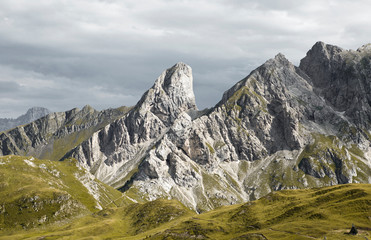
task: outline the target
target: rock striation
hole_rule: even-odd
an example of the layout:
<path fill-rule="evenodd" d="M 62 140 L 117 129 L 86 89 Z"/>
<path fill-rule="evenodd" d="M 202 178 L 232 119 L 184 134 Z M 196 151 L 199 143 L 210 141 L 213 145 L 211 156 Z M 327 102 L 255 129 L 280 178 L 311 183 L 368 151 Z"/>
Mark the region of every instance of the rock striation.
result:
<path fill-rule="evenodd" d="M 108 125 L 100 131 L 94 133 L 90 139 L 84 142 L 65 157 L 75 157 L 86 167 L 101 180 L 115 187 L 120 187 L 126 182 L 128 177 L 125 173 L 134 171 L 142 161 L 147 152 L 169 129 L 179 117 L 181 113 L 193 110 L 197 110 L 192 84 L 193 80 L 191 68 L 183 63 L 179 63 L 165 71 L 159 76 L 155 83 L 142 97 L 136 105 L 128 114 Z"/>
<path fill-rule="evenodd" d="M 294 66 L 282 53 L 267 61 L 225 92 L 221 100 L 211 109 L 198 111 L 193 92 L 191 67 L 181 62 L 164 71 L 134 107 L 126 113 L 97 130 L 92 131 L 70 151 L 58 151 L 66 154 L 61 159 L 73 157 L 100 180 L 138 199 L 151 200 L 159 198 L 176 198 L 187 206 L 199 212 L 215 208 L 221 205 L 232 204 L 257 199 L 275 190 L 326 186 L 347 183 L 371 183 L 371 90 L 371 47 L 367 44 L 356 51 L 348 50 L 317 42 L 302 60 L 299 67 Z M 5 132 L 13 140 L 2 140 L 2 154 L 22 152 L 11 149 L 23 149 L 20 134 Z M 48 129 L 48 124 L 38 129 Z M 49 142 L 44 139 L 40 142 Z"/>
<path fill-rule="evenodd" d="M 61 158 L 70 150 L 82 142 L 90 137 L 92 133 L 125 114 L 130 108 L 124 107 L 113 109 L 104 110 L 100 112 L 88 105 L 80 110 L 76 108 L 65 112 L 61 112 L 51 113 L 28 124 L 19 126 L 7 131 L 0 133 L 0 155 L 17 155 L 32 156 L 37 158 L 57 160 Z"/>

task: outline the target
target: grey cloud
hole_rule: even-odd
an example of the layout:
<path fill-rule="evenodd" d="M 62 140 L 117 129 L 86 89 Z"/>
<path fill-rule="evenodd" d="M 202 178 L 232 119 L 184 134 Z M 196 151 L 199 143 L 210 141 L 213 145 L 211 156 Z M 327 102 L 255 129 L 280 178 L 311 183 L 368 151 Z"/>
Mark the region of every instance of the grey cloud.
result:
<path fill-rule="evenodd" d="M 0 81 L 0 93 L 3 97 L 6 96 L 12 95 L 16 95 L 20 88 L 20 87 L 17 83 L 10 81 Z"/>
<path fill-rule="evenodd" d="M 0 82 L 7 82 L 0 91 L 18 94 L 3 96 L 0 105 L 0 113 L 12 112 L 23 113 L 30 104 L 47 107 L 55 111 L 60 111 L 89 104 L 99 109 L 124 105 L 133 105 L 161 73 L 165 69 L 180 61 L 186 62 L 193 68 L 194 78 L 194 88 L 199 108 L 210 107 L 219 101 L 224 91 L 268 59 L 281 52 L 296 65 L 316 41 L 320 40 L 346 48 L 356 48 L 370 41 L 369 15 L 371 3 L 365 0 L 325 1 L 320 0 L 306 1 L 285 0 L 281 1 L 263 0 L 220 0 L 214 1 L 198 0 L 177 1 L 159 0 L 154 1 L 76 0 L 59 1 L 37 0 L 33 1 L 23 0 L 14 1 L 6 0 L 0 2 Z"/>

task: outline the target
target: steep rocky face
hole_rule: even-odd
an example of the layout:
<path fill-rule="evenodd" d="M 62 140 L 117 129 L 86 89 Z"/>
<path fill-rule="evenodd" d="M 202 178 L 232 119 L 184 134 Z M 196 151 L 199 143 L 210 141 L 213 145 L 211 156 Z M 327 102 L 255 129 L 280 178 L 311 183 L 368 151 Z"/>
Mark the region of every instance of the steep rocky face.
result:
<path fill-rule="evenodd" d="M 159 76 L 152 88 L 147 91 L 136 105 L 127 115 L 108 125 L 103 129 L 93 134 L 91 138 L 83 143 L 67 155 L 74 157 L 78 160 L 93 173 L 105 182 L 117 187 L 122 186 L 126 181 L 127 175 L 135 170 L 142 159 L 147 150 L 167 132 L 169 128 L 183 111 L 197 110 L 192 84 L 192 71 L 190 67 L 183 63 L 179 63 L 165 71 Z"/>
<path fill-rule="evenodd" d="M 48 109 L 40 107 L 35 107 L 28 109 L 28 111 L 23 115 L 15 119 L 4 118 L 0 119 L 0 132 L 3 131 L 13 128 L 17 126 L 26 124 L 34 121 L 40 118 L 45 116 L 51 112 Z"/>
<path fill-rule="evenodd" d="M 124 107 L 116 109 L 110 109 L 99 112 L 87 105 L 81 110 L 75 109 L 65 112 L 52 113 L 31 123 L 0 133 L 0 155 L 24 155 L 33 156 L 39 158 L 59 160 L 68 151 L 92 135 L 91 134 L 107 124 L 113 121 L 127 112 L 128 108 Z"/>
<path fill-rule="evenodd" d="M 371 120 L 371 113 L 370 109 L 371 101 L 371 44 L 365 45 L 356 51 L 350 50 L 344 50 L 338 47 L 324 44 L 323 42 L 317 42 L 307 54 L 307 56 L 300 62 L 300 67 L 311 79 L 315 88 L 318 90 L 319 94 L 327 100 L 336 111 L 342 112 L 359 127 L 370 128 Z"/>

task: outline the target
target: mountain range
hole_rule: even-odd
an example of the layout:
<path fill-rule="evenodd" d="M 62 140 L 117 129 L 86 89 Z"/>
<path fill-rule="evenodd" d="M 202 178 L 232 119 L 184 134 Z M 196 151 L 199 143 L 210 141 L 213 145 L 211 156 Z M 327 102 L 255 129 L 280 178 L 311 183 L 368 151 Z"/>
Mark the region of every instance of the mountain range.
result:
<path fill-rule="evenodd" d="M 41 107 L 33 107 L 29 109 L 28 109 L 26 113 L 22 115 L 15 119 L 11 118 L 0 118 L 0 132 L 3 131 L 13 128 L 17 126 L 27 124 L 36 120 L 42 117 L 51 113 L 48 109 Z"/>
<path fill-rule="evenodd" d="M 186 205 L 201 212 L 221 205 L 238 203 L 259 198 L 274 190 L 327 186 L 336 184 L 371 181 L 370 142 L 371 103 L 370 44 L 355 51 L 348 51 L 318 41 L 301 61 L 300 66 L 296 67 L 281 54 L 269 60 L 225 92 L 222 99 L 214 108 L 204 111 L 197 111 L 192 86 L 192 72 L 190 67 L 180 62 L 162 73 L 152 88 L 148 90 L 134 108 L 123 117 L 106 126 L 71 151 L 66 156 L 75 158 L 100 180 L 122 191 L 134 191 L 141 197 L 151 201 L 157 198 L 176 198 Z"/>
<path fill-rule="evenodd" d="M 371 183 L 371 44 L 365 45 L 356 50 L 347 50 L 318 41 L 300 62 L 300 66 L 294 66 L 282 53 L 267 61 L 225 92 L 221 100 L 211 109 L 198 110 L 193 91 L 193 79 L 191 67 L 181 62 L 164 71 L 144 94 L 135 106 L 97 111 L 89 106 L 60 113 L 52 113 L 31 123 L 0 133 L 0 155 L 19 155 L 51 160 L 76 161 L 77 166 L 93 175 L 101 182 L 119 190 L 131 199 L 138 202 L 146 202 L 158 199 L 175 199 L 199 214 L 225 205 L 238 204 L 259 199 L 274 191 L 289 189 L 303 189 L 351 183 Z"/>
<path fill-rule="evenodd" d="M 191 67 L 181 62 L 164 71 L 134 107 L 98 112 L 88 106 L 80 111 L 76 109 L 63 113 L 54 113 L 31 123 L 0 134 L 0 153 L 22 155 L 58 160 L 73 157 L 100 180 L 117 189 L 136 192 L 141 199 L 152 200 L 159 198 L 176 198 L 186 205 L 198 211 L 209 210 L 222 205 L 238 203 L 259 198 L 274 190 L 325 186 L 346 183 L 371 182 L 370 128 L 371 120 L 371 68 L 370 63 L 371 45 L 366 45 L 355 51 L 317 42 L 296 67 L 280 54 L 269 60 L 225 92 L 220 102 L 210 109 L 199 111 L 196 106 Z"/>

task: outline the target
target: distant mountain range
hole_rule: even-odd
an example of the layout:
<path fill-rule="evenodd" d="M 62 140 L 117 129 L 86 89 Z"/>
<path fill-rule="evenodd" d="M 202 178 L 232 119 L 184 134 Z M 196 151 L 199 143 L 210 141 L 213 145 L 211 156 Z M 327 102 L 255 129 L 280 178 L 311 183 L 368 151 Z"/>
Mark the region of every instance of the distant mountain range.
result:
<path fill-rule="evenodd" d="M 32 107 L 23 115 L 15 119 L 9 118 L 0 118 L 0 132 L 6 130 L 11 129 L 17 126 L 26 124 L 34 121 L 38 119 L 51 113 L 48 109 L 41 107 Z"/>

